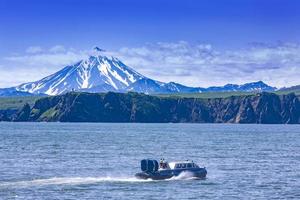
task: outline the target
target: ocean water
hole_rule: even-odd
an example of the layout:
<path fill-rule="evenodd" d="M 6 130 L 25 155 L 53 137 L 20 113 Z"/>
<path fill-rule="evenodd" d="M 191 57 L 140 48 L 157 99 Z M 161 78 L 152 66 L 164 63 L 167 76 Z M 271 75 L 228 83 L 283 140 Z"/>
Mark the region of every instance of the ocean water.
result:
<path fill-rule="evenodd" d="M 248 125 L 226 124 L 123 124 L 101 123 L 0 123 L 0 199 L 98 199 L 300 199 L 300 125 Z M 190 159 L 207 168 L 208 174 L 206 180 L 193 180 L 184 175 L 166 181 L 137 180 L 133 175 L 140 170 L 140 160 L 145 158 L 164 159 L 169 161 Z"/>

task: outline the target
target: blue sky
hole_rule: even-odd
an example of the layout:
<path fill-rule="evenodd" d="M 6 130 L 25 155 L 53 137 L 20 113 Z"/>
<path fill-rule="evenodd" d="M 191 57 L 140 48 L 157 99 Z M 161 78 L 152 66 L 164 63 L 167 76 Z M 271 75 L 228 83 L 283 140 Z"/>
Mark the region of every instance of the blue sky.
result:
<path fill-rule="evenodd" d="M 0 71 L 2 75 L 0 81 L 0 87 L 4 87 L 41 78 L 80 58 L 87 51 L 96 45 L 113 52 L 124 60 L 124 62 L 147 76 L 163 81 L 175 81 L 190 85 L 198 86 L 221 85 L 229 82 L 238 83 L 249 81 L 262 80 L 279 87 L 300 84 L 297 79 L 300 59 L 299 53 L 300 29 L 300 1 L 294 0 L 164 0 L 53 0 L 34 0 L 0 0 Z M 152 56 L 151 51 L 155 53 L 156 57 Z"/>

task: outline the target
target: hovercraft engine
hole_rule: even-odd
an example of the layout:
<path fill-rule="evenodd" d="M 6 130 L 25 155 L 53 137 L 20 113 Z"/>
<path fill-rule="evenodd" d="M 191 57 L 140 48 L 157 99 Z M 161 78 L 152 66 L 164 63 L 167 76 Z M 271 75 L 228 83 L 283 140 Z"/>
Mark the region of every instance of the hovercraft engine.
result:
<path fill-rule="evenodd" d="M 143 159 L 145 160 L 141 160 L 141 169 L 143 172 L 152 173 L 158 171 L 159 165 L 157 161 L 155 160 Z"/>
<path fill-rule="evenodd" d="M 137 178 L 142 179 L 147 179 L 151 178 L 153 174 L 157 172 L 159 167 L 158 162 L 155 160 L 143 159 L 145 160 L 141 160 L 141 170 L 143 171 L 136 174 L 135 175 Z"/>

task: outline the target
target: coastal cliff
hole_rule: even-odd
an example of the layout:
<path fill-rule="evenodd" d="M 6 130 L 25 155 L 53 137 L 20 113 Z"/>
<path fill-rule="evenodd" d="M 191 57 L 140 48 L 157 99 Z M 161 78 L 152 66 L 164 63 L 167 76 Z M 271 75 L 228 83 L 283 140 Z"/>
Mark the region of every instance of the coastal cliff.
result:
<path fill-rule="evenodd" d="M 53 122 L 57 121 L 64 122 L 153 122 L 164 123 L 170 122 L 177 123 L 181 122 L 198 123 L 241 123 L 274 124 L 295 124 L 300 123 L 300 103 L 298 97 L 293 93 L 286 95 L 278 95 L 271 93 L 262 93 L 253 95 L 241 96 L 234 96 L 226 98 L 216 98 L 208 99 L 188 98 L 158 97 L 135 93 L 115 93 L 111 92 L 99 94 L 83 93 L 77 93 L 73 92 L 62 95 L 42 98 L 37 100 L 32 107 L 26 103 L 22 109 L 11 115 L 0 115 L 0 120 L 7 121 L 49 121 Z"/>

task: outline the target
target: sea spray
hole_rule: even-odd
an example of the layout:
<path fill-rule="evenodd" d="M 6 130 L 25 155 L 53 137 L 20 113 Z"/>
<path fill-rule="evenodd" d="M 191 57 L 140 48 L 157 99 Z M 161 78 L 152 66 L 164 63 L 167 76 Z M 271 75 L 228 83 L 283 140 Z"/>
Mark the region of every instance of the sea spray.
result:
<path fill-rule="evenodd" d="M 185 171 L 181 172 L 178 176 L 175 176 L 167 180 L 187 180 L 198 179 L 192 172 Z"/>

